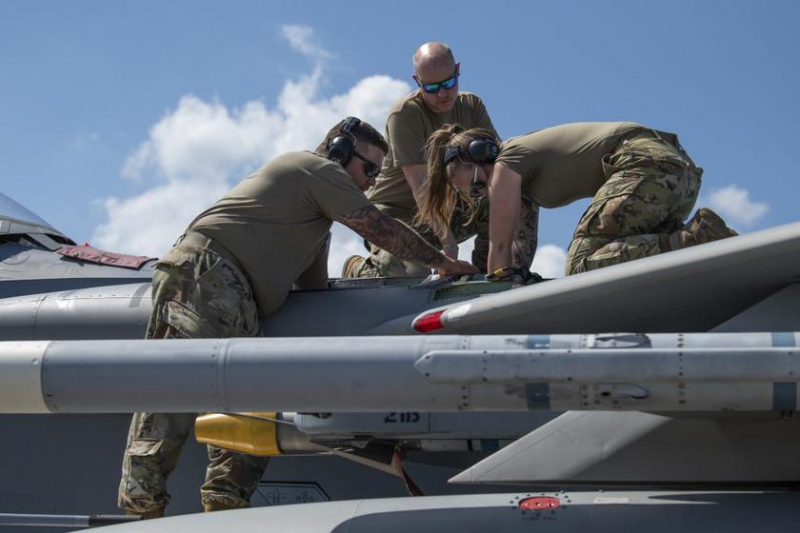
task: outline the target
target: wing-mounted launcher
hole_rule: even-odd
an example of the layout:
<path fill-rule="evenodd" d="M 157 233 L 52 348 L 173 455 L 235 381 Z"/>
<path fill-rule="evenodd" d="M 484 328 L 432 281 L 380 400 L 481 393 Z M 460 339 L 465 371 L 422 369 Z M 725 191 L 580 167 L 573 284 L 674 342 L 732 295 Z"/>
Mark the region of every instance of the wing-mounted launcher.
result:
<path fill-rule="evenodd" d="M 796 422 L 800 360 L 797 333 L 755 333 L 747 334 L 700 334 L 335 338 L 309 339 L 262 339 L 0 343 L 0 405 L 7 412 L 109 412 L 164 411 L 250 412 L 267 406 L 284 412 L 349 413 L 356 411 L 415 413 L 493 411 L 482 415 L 499 417 L 501 412 L 569 412 L 531 432 L 454 480 L 476 483 L 607 484 L 763 486 L 794 484 L 800 477 L 800 427 Z M 291 428 L 297 447 L 314 444 L 330 449 L 333 442 L 354 448 L 359 439 L 373 436 L 368 421 L 336 414 Z M 451 437 L 459 432 L 432 433 L 429 419 L 427 433 L 418 427 L 394 434 L 394 442 L 437 440 L 430 436 Z M 273 436 L 280 442 L 282 423 Z"/>

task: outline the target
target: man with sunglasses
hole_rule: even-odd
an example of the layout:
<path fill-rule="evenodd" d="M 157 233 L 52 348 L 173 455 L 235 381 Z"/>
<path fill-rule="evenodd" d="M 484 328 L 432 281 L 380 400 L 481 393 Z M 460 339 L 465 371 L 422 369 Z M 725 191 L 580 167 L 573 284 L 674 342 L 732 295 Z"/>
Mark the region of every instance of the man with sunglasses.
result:
<path fill-rule="evenodd" d="M 478 203 L 476 216 L 470 218 L 468 209 L 457 209 L 451 222 L 451 232 L 440 241 L 427 227 L 413 224 L 418 210 L 418 191 L 426 180 L 425 146 L 430 135 L 445 124 L 457 124 L 466 129 L 481 126 L 497 135 L 483 102 L 477 95 L 459 91 L 460 63 L 456 62 L 450 48 L 445 43 L 431 42 L 421 46 L 413 56 L 414 73 L 413 78 L 419 89 L 401 99 L 394 105 L 387 119 L 386 138 L 389 144 L 389 151 L 383 163 L 382 174 L 367 195 L 380 211 L 413 227 L 430 243 L 452 258 L 458 257 L 457 243 L 477 235 L 471 262 L 481 270 L 485 270 L 488 253 L 488 204 L 485 196 L 475 196 Z M 375 242 L 370 242 L 370 257 L 352 256 L 345 262 L 342 275 L 346 277 L 364 277 L 426 275 L 429 271 L 424 265 L 399 259 Z"/>
<path fill-rule="evenodd" d="M 363 194 L 374 182 L 388 147 L 385 140 L 374 128 L 352 116 L 332 128 L 316 152 L 297 152 L 281 155 L 239 183 L 229 193 L 194 219 L 176 245 L 157 263 L 153 274 L 152 309 L 145 338 L 215 338 L 255 336 L 258 331 L 258 314 L 269 315 L 279 308 L 293 287 L 316 289 L 327 287 L 327 248 L 331 224 L 336 220 L 401 258 L 457 274 L 476 273 L 476 269 L 467 263 L 448 258 L 401 223 L 379 212 Z M 181 449 L 194 424 L 195 414 L 136 413 L 131 423 L 119 492 L 119 506 L 128 513 L 150 518 L 161 517 L 169 500 L 165 482 L 176 465 Z M 266 467 L 267 459 L 238 454 L 210 446 L 206 482 L 201 488 L 201 500 L 206 511 L 246 507 Z"/>

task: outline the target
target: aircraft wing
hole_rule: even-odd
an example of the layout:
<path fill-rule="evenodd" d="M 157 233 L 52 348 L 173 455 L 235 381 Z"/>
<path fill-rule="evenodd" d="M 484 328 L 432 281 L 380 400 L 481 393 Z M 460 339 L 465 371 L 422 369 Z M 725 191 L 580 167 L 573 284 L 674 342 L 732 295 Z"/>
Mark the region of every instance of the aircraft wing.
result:
<path fill-rule="evenodd" d="M 500 334 L 583 333 L 612 331 L 683 332 L 719 331 L 792 331 L 800 329 L 800 316 L 795 305 L 798 288 L 790 286 L 800 277 L 800 223 L 787 225 L 589 272 L 539 283 L 534 285 L 428 310 L 403 322 L 408 332 L 459 334 Z M 741 320 L 734 318 L 756 304 L 762 304 L 765 308 Z M 377 329 L 376 333 L 397 334 L 402 332 Z M 764 303 L 773 294 L 773 301 Z M 753 327 L 754 320 L 762 327 Z"/>
<path fill-rule="evenodd" d="M 797 493 L 744 492 L 582 492 L 561 491 L 553 492 L 494 494 L 358 500 L 294 505 L 181 516 L 95 529 L 98 533 L 166 533 L 190 531 L 200 533 L 218 532 L 239 533 L 270 530 L 297 533 L 390 533 L 458 531 L 464 533 L 493 531 L 528 533 L 532 531 L 547 533 L 583 532 L 660 533 L 679 531 L 701 532 L 716 531 L 736 532 L 760 530 L 774 532 L 794 531 L 800 497 Z"/>

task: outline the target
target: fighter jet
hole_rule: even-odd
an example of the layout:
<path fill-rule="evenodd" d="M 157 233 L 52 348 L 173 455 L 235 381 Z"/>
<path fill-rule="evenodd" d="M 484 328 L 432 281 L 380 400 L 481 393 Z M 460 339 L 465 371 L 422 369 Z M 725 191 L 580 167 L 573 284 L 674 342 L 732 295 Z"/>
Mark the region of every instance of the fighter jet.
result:
<path fill-rule="evenodd" d="M 248 413 L 278 412 L 333 413 L 332 419 L 360 410 L 414 420 L 414 413 L 451 413 L 455 418 L 489 410 L 481 424 L 513 411 L 555 416 L 450 480 L 455 483 L 527 486 L 523 493 L 322 503 L 173 518 L 115 527 L 118 531 L 243 529 L 269 525 L 277 530 L 318 531 L 498 530 L 655 530 L 789 530 L 800 516 L 795 486 L 800 467 L 793 451 L 798 441 L 796 348 L 800 326 L 796 283 L 800 268 L 800 223 L 491 295 L 497 287 L 479 282 L 446 280 L 430 287 L 405 280 L 402 286 L 364 287 L 334 280 L 327 291 L 293 293 L 289 305 L 263 324 L 264 332 L 281 338 L 171 341 L 56 340 L 47 333 L 80 325 L 80 318 L 59 324 L 55 309 L 75 309 L 74 293 L 27 296 L 0 303 L 0 309 L 35 332 L 38 342 L 20 339 L 0 345 L 0 363 L 3 367 L 0 406 L 8 413 L 112 413 L 142 410 Z M 298 324 L 317 326 L 307 315 L 310 303 L 352 304 L 361 290 L 380 297 L 395 290 L 389 301 L 399 310 L 355 324 L 339 318 L 342 336 L 314 338 Z M 264 419 L 279 447 L 303 442 Z M 128 292 L 128 308 L 146 306 L 146 288 L 136 303 Z M 50 306 L 53 318 L 38 323 L 34 317 Z M 559 491 L 530 492 L 532 487 L 560 487 Z M 426 293 L 417 309 L 407 301 Z"/>
<path fill-rule="evenodd" d="M 422 412 L 402 413 L 390 411 L 382 413 L 323 414 L 277 413 L 271 423 L 281 439 L 280 457 L 272 461 L 253 502 L 255 506 L 372 496 L 401 496 L 411 491 L 438 494 L 477 491 L 446 485 L 446 478 L 555 417 L 553 413 L 470 414 L 463 416 Z M 80 245 L 20 204 L 0 194 L 0 341 L 91 339 L 142 339 L 151 307 L 150 282 L 154 258 L 128 256 Z M 0 416 L 0 454 L 14 458 L 25 449 L 22 460 L 6 460 L 0 478 L 0 513 L 112 513 L 116 510 L 115 496 L 129 415 L 112 414 L 97 416 Z M 458 303 L 477 296 L 509 289 L 509 285 L 466 280 L 442 280 L 422 285 L 418 279 L 365 280 L 332 280 L 327 291 L 295 291 L 280 313 L 262 321 L 262 335 L 310 336 L 366 333 L 391 326 L 393 321 L 445 303 Z M 171 501 L 167 513 L 183 513 L 199 511 L 197 492 L 207 461 L 203 446 L 187 444 L 179 467 L 170 479 Z"/>

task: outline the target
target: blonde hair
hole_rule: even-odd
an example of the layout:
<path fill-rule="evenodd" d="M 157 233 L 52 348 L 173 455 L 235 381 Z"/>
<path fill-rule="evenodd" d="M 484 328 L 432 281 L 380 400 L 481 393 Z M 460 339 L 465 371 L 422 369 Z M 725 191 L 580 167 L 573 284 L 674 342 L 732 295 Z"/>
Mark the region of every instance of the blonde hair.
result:
<path fill-rule="evenodd" d="M 452 183 L 455 166 L 461 161 L 458 157 L 444 165 L 445 152 L 450 148 L 458 148 L 461 154 L 466 154 L 471 142 L 477 139 L 492 139 L 499 144 L 500 142 L 492 132 L 483 128 L 472 128 L 467 130 L 456 124 L 447 124 L 432 134 L 426 144 L 427 178 L 418 192 L 419 210 L 413 221 L 417 224 L 427 224 L 440 239 L 447 234 L 453 212 L 457 205 L 465 205 L 470 211 L 470 215 L 467 219 L 467 225 L 475 214 L 475 203 L 468 191 L 460 190 L 456 191 Z"/>

